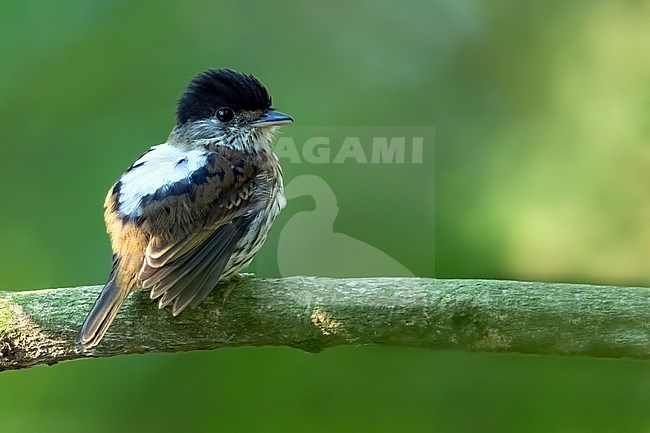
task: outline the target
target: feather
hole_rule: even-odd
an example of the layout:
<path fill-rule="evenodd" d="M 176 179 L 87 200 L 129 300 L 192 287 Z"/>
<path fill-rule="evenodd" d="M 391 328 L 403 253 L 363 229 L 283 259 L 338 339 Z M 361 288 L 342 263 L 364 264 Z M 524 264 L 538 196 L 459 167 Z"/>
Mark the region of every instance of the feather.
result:
<path fill-rule="evenodd" d="M 146 260 L 139 276 L 143 288 L 152 290 L 150 295 L 152 299 L 159 299 L 158 306 L 162 308 L 173 303 L 173 314 L 177 315 L 190 304 L 197 306 L 210 292 L 215 287 L 225 268 L 235 247 L 249 228 L 252 216 L 241 216 L 215 230 L 207 237 L 203 232 L 198 238 L 202 240 L 201 244 L 195 245 L 178 257 L 173 256 L 169 257 L 162 267 L 151 267 Z M 184 251 L 182 246 L 175 245 L 167 250 Z"/>
<path fill-rule="evenodd" d="M 104 336 L 130 291 L 130 286 L 126 284 L 119 284 L 119 260 L 114 258 L 113 267 L 110 277 L 86 318 L 76 337 L 75 344 L 90 348 L 96 346 Z"/>

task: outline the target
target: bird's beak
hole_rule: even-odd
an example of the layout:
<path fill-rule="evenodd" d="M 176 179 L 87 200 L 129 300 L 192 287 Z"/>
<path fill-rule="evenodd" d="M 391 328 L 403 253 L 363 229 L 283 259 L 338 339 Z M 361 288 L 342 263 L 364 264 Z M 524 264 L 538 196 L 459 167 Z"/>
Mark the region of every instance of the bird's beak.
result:
<path fill-rule="evenodd" d="M 257 120 L 253 121 L 250 125 L 256 127 L 261 127 L 278 126 L 293 122 L 293 118 L 286 114 L 276 111 L 272 110 L 268 110 Z"/>

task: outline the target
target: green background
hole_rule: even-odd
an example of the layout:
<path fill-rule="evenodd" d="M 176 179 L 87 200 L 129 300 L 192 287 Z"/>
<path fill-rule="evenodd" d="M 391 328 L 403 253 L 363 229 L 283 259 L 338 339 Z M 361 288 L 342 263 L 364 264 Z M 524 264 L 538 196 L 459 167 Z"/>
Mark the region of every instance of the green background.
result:
<path fill-rule="evenodd" d="M 317 126 L 434 126 L 435 144 L 428 139 L 422 165 L 284 164 L 287 181 L 300 174 L 316 174 L 327 181 L 337 196 L 339 211 L 333 230 L 372 245 L 407 266 L 415 275 L 454 278 L 492 278 L 650 285 L 650 53 L 650 8 L 647 1 L 508 1 L 296 2 L 85 1 L 53 2 L 24 0 L 0 2 L 0 177 L 0 289 L 20 290 L 102 283 L 111 259 L 100 208 L 107 188 L 147 147 L 164 141 L 173 123 L 174 101 L 192 76 L 205 68 L 226 66 L 254 74 L 271 90 L 276 107 L 293 115 L 301 134 Z M 0 432 L 82 431 L 228 431 L 589 432 L 646 432 L 650 430 L 650 362 L 486 354 L 379 347 L 330 349 L 317 355 L 281 348 L 243 348 L 179 354 L 152 354 L 74 362 L 0 374 Z M 296 199 L 285 209 L 256 265 L 262 275 L 278 273 L 272 265 L 281 229 L 294 214 L 314 207 L 308 199 Z"/>

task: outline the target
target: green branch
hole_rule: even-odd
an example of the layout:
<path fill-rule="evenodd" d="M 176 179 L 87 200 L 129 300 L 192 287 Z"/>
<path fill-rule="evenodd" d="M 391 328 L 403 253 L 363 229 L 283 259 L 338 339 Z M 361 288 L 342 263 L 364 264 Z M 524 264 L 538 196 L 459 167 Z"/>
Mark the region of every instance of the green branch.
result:
<path fill-rule="evenodd" d="M 74 336 L 101 288 L 97 286 L 20 292 L 0 292 L 0 370 L 24 368 L 43 363 L 53 364 L 63 360 L 155 351 L 169 352 L 241 346 L 287 346 L 314 352 L 337 345 L 381 344 L 433 348 L 451 348 L 473 351 L 509 352 L 610 357 L 650 358 L 650 289 L 568 284 L 478 280 L 443 280 L 416 278 L 339 279 L 315 277 L 296 277 L 276 279 L 260 279 L 248 276 L 239 283 L 223 306 L 223 297 L 216 291 L 197 309 L 184 312 L 175 319 L 167 309 L 159 311 L 143 292 L 137 292 L 127 300 L 101 344 L 91 351 L 78 351 L 73 344 Z"/>

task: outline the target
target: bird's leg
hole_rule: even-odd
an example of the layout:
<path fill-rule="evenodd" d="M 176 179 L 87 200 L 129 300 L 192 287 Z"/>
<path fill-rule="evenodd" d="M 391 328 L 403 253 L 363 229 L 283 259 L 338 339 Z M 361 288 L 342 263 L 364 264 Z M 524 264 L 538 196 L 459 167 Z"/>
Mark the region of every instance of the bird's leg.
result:
<path fill-rule="evenodd" d="M 237 285 L 238 285 L 247 279 L 254 276 L 254 274 L 247 273 L 245 274 L 241 274 L 235 273 L 226 284 L 223 296 L 222 306 L 225 308 L 228 299 Z"/>

